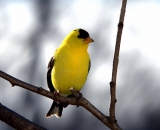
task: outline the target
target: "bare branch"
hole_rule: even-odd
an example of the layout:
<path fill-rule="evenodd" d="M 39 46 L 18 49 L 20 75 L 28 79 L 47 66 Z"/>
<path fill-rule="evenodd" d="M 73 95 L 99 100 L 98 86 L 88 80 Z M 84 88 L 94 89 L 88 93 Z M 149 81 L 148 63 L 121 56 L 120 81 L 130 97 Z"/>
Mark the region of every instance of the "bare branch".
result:
<path fill-rule="evenodd" d="M 34 123 L 26 119 L 13 111 L 4 106 L 0 103 L 0 120 L 1 120 L 14 128 L 20 130 L 46 130 L 45 128 L 41 127 Z"/>
<path fill-rule="evenodd" d="M 119 124 L 114 123 L 106 116 L 102 113 L 95 107 L 86 99 L 83 97 L 82 97 L 78 100 L 75 98 L 66 97 L 58 96 L 58 95 L 56 96 L 52 93 L 40 87 L 37 87 L 33 85 L 26 83 L 7 74 L 1 71 L 0 72 L 0 77 L 1 77 L 7 80 L 8 81 L 14 86 L 16 85 L 31 91 L 44 96 L 60 102 L 67 103 L 73 105 L 77 105 L 77 103 L 81 106 L 83 106 L 85 108 L 96 117 L 107 126 L 111 129 L 117 128 L 115 129 L 120 130 L 122 129 L 117 125 Z M 76 94 L 76 91 L 72 90 L 75 94 Z"/>
<path fill-rule="evenodd" d="M 124 20 L 125 12 L 127 1 L 128 0 L 123 0 L 122 3 L 121 11 L 120 16 L 119 22 L 118 25 L 118 29 L 117 33 L 116 44 L 115 49 L 113 62 L 112 77 L 110 84 L 110 88 L 111 100 L 109 112 L 110 114 L 110 119 L 114 122 L 116 122 L 115 113 L 115 105 L 117 101 L 116 98 L 116 82 L 117 72 L 119 57 L 120 46 L 122 33 L 123 27 L 124 23 L 123 25 Z"/>
<path fill-rule="evenodd" d="M 5 79 L 11 83 L 13 85 L 11 86 L 16 86 L 16 85 L 20 87 L 24 88 L 31 91 L 44 96 L 54 100 L 57 100 L 61 102 L 66 102 L 72 105 L 75 105 L 76 103 L 76 99 L 74 98 L 67 98 L 60 96 L 57 95 L 56 97 L 53 93 L 46 90 L 41 87 L 37 87 L 33 85 L 27 83 L 15 78 L 16 77 L 13 77 L 4 72 L 3 73 L 0 69 L 0 77 L 4 78 Z"/>

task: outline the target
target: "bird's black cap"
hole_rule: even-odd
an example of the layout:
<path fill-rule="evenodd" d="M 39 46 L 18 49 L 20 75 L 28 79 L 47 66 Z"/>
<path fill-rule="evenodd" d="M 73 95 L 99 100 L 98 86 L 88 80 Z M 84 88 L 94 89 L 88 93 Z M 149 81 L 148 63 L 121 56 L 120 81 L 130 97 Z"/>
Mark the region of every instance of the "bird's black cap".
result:
<path fill-rule="evenodd" d="M 78 29 L 79 33 L 80 34 L 76 37 L 81 38 L 85 39 L 89 37 L 89 33 L 86 31 L 82 29 Z"/>

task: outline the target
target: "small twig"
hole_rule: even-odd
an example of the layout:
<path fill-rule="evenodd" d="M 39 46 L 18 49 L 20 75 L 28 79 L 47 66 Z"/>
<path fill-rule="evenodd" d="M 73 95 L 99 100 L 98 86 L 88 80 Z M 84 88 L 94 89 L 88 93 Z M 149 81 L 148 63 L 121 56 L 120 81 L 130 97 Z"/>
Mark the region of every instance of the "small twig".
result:
<path fill-rule="evenodd" d="M 14 128 L 18 130 L 46 130 L 46 129 L 40 126 L 39 126 L 36 124 L 26 119 L 13 111 L 4 106 L 0 103 L 0 120 L 1 120 Z"/>
<path fill-rule="evenodd" d="M 117 100 L 116 99 L 116 82 L 117 72 L 119 57 L 120 46 L 122 33 L 123 27 L 124 23 L 123 25 L 124 20 L 125 12 L 127 1 L 128 0 L 123 0 L 122 3 L 121 11 L 120 16 L 119 22 L 118 25 L 118 29 L 117 33 L 116 44 L 115 49 L 113 62 L 112 77 L 110 84 L 110 88 L 111 100 L 109 112 L 110 114 L 110 119 L 115 122 L 116 122 L 115 113 L 115 105 Z"/>

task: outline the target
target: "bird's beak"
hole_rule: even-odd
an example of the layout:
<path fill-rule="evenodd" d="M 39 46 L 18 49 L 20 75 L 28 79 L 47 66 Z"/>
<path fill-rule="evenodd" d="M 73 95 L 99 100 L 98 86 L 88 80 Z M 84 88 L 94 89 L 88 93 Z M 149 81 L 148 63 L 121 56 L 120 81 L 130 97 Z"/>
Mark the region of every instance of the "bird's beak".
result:
<path fill-rule="evenodd" d="M 94 40 L 89 37 L 85 39 L 85 42 L 88 43 L 94 42 Z"/>

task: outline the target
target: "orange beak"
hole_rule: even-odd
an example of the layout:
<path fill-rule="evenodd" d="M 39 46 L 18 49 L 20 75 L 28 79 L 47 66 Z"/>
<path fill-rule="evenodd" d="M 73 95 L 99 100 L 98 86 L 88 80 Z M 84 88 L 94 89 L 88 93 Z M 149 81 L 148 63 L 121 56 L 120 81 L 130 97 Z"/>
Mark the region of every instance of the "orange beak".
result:
<path fill-rule="evenodd" d="M 88 43 L 94 42 L 94 40 L 89 37 L 85 39 L 85 42 Z"/>

